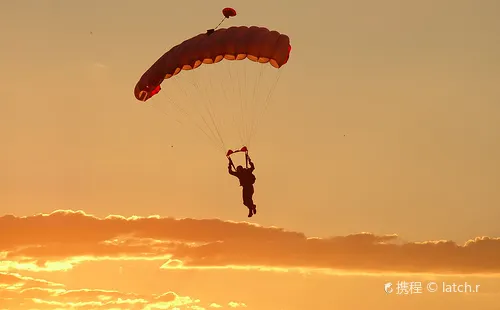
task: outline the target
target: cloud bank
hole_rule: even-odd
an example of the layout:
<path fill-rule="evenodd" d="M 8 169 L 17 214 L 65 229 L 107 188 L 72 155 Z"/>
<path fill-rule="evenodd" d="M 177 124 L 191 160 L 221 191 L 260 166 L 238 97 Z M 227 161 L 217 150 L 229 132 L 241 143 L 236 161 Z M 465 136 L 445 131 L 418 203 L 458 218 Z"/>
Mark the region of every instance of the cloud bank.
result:
<path fill-rule="evenodd" d="M 453 274 L 500 274 L 500 238 L 478 237 L 461 245 L 451 241 L 433 241 L 402 243 L 395 234 L 380 236 L 364 233 L 326 238 L 308 238 L 304 234 L 273 227 L 264 227 L 244 222 L 232 222 L 213 219 L 184 219 L 162 218 L 158 216 L 144 217 L 135 216 L 127 218 L 115 214 L 101 219 L 81 211 L 59 210 L 52 213 L 23 217 L 8 215 L 0 217 L 0 271 L 15 272 L 20 270 L 43 271 L 69 270 L 75 265 L 86 261 L 105 260 L 161 260 L 166 261 L 162 268 L 223 268 L 281 270 L 308 270 L 374 273 L 387 272 Z"/>
<path fill-rule="evenodd" d="M 66 289 L 64 285 L 34 278 L 22 276 L 18 274 L 0 272 L 0 310 L 15 309 L 36 309 L 40 310 L 51 309 L 69 310 L 78 309 L 84 310 L 89 309 L 120 310 L 124 309 L 133 310 L 182 309 L 201 310 L 205 309 L 226 308 L 226 309 L 247 307 L 243 303 L 230 302 L 224 306 L 214 303 L 205 306 L 200 300 L 189 297 L 182 297 L 173 292 L 167 292 L 163 294 L 146 296 L 138 294 L 107 290 L 90 289 L 70 290 Z"/>

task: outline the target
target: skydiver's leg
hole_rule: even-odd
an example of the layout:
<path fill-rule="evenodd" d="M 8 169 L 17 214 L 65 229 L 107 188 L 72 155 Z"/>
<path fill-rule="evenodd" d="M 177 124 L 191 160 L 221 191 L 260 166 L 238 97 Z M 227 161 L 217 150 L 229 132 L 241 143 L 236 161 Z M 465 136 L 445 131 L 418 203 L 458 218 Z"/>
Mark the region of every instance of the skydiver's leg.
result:
<path fill-rule="evenodd" d="M 252 207 L 252 211 L 254 215 L 255 214 L 257 213 L 256 208 L 256 206 L 253 201 L 254 188 L 252 184 L 251 187 L 249 189 L 249 199 L 248 197 L 249 201 L 249 205 L 253 206 Z"/>
<path fill-rule="evenodd" d="M 247 186 L 244 186 L 243 189 L 242 193 L 243 203 L 249 210 L 249 212 L 248 217 L 252 217 L 254 213 L 253 212 L 253 203 L 251 199 L 251 188 Z"/>

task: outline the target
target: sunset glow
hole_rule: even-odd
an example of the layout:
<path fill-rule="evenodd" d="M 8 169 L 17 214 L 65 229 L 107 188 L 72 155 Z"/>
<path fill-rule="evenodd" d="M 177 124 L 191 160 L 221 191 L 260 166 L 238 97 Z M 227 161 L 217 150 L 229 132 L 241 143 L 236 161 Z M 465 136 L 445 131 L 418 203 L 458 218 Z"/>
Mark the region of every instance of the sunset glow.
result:
<path fill-rule="evenodd" d="M 235 1 L 20 0 L 2 2 L 0 14 L 0 310 L 189 310 L 232 309 L 265 310 L 500 310 L 500 31 L 500 1 L 431 0 L 411 1 L 389 0 Z"/>

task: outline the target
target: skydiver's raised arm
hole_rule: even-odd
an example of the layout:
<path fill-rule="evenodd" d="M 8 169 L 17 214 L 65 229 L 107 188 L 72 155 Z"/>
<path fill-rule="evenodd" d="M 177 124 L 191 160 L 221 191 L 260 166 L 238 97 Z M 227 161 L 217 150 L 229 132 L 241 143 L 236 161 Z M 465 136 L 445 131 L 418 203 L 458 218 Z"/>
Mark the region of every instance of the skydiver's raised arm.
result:
<path fill-rule="evenodd" d="M 249 159 L 249 161 L 250 169 L 249 167 L 250 172 L 253 172 L 255 168 L 255 167 L 252 161 Z"/>
<path fill-rule="evenodd" d="M 232 166 L 230 163 L 228 166 L 228 173 L 231 175 L 236 176 L 236 173 L 232 170 Z"/>

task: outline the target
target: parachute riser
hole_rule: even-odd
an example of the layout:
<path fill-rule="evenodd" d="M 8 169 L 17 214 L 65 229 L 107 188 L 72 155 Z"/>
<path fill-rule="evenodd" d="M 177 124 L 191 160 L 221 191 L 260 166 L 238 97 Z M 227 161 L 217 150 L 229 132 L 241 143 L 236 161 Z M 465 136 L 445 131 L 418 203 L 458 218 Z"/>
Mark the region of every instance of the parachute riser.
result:
<path fill-rule="evenodd" d="M 236 170 L 235 166 L 230 156 L 227 156 L 228 159 L 230 164 L 234 170 Z"/>

